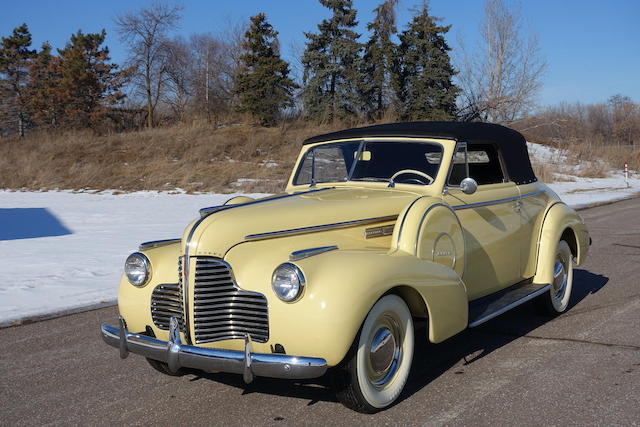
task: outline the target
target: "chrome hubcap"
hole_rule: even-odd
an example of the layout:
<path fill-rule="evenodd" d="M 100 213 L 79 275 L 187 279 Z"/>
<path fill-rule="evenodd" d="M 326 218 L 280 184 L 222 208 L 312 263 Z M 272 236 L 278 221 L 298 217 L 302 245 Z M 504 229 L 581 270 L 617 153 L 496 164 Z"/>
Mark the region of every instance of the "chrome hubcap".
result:
<path fill-rule="evenodd" d="M 564 261 L 559 255 L 555 263 L 554 268 L 553 291 L 554 298 L 558 299 L 562 299 L 564 295 L 566 289 L 567 283 L 567 269 L 565 265 Z"/>
<path fill-rule="evenodd" d="M 378 320 L 369 349 L 368 377 L 371 384 L 378 388 L 382 388 L 391 381 L 397 371 L 402 353 L 400 345 L 402 335 L 397 320 L 390 315 L 386 314 Z"/>

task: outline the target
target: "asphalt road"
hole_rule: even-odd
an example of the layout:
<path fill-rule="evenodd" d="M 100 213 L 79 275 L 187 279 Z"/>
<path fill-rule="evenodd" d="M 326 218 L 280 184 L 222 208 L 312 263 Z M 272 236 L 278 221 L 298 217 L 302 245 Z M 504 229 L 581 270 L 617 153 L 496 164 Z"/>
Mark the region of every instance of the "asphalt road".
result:
<path fill-rule="evenodd" d="M 423 344 L 417 349 L 409 383 L 398 404 L 386 411 L 373 415 L 360 415 L 341 406 L 322 382 L 306 384 L 260 378 L 247 388 L 239 376 L 220 374 L 167 377 L 151 369 L 143 359 L 134 355 L 121 361 L 117 350 L 105 345 L 98 334 L 102 322 L 116 322 L 116 308 L 103 309 L 32 324 L 0 330 L 0 425 L 138 424 L 171 425 L 206 425 L 213 424 L 252 425 L 352 424 L 449 425 L 469 424 L 478 425 L 636 425 L 640 424 L 640 198 L 582 211 L 594 241 L 587 264 L 575 272 L 573 308 L 555 319 L 537 316 L 531 306 L 524 306 L 438 345 Z"/>

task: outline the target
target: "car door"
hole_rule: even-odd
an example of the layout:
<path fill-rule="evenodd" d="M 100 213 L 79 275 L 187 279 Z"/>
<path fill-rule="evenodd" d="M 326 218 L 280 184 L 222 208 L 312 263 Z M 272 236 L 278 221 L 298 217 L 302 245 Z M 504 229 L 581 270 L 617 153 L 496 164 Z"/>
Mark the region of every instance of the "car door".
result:
<path fill-rule="evenodd" d="M 508 181 L 497 146 L 493 144 L 468 144 L 459 144 L 450 173 L 447 189 L 443 197 L 444 201 L 454 209 L 462 225 L 465 242 L 466 262 L 463 277 L 470 300 L 484 296 L 521 281 L 521 243 L 518 238 L 521 228 L 521 219 L 518 211 L 519 191 L 515 183 Z M 460 187 L 460 182 L 467 174 L 477 182 L 477 190 L 472 194 L 465 194 Z M 461 154 L 467 146 L 467 155 Z"/>

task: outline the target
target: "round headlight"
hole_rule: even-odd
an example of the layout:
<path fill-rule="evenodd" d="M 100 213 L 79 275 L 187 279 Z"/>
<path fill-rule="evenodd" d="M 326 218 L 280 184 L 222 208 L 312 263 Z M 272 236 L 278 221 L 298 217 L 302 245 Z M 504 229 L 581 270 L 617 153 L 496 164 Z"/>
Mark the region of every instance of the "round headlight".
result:
<path fill-rule="evenodd" d="M 272 276 L 272 288 L 275 293 L 282 301 L 289 302 L 295 301 L 302 293 L 305 283 L 305 279 L 301 270 L 295 265 L 291 263 L 284 263 L 276 268 Z"/>
<path fill-rule="evenodd" d="M 142 286 L 146 284 L 151 275 L 151 264 L 148 258 L 143 253 L 135 252 L 128 256 L 125 263 L 125 273 L 130 283 L 135 286 Z"/>

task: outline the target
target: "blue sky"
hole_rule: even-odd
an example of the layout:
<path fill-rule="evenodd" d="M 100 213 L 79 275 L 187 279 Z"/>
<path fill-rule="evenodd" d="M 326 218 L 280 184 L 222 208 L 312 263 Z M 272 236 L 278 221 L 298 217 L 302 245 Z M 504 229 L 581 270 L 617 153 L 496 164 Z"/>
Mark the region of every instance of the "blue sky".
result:
<path fill-rule="evenodd" d="M 527 26 L 540 37 L 541 52 L 548 65 L 539 101 L 541 105 L 578 101 L 587 103 L 605 101 L 611 94 L 622 93 L 640 103 L 640 0 L 531 0 L 518 2 Z M 71 0 L 50 1 L 22 0 L 4 2 L 0 19 L 0 35 L 7 36 L 15 26 L 24 22 L 28 24 L 34 37 L 34 44 L 38 46 L 44 41 L 48 41 L 55 47 L 62 47 L 71 34 L 79 29 L 89 33 L 107 29 L 107 42 L 115 62 L 122 62 L 126 56 L 126 47 L 121 44 L 114 29 L 113 18 L 119 14 L 151 3 L 145 0 L 113 0 L 109 1 Z M 316 0 L 200 0 L 180 2 L 184 7 L 181 29 L 176 32 L 186 35 L 197 32 L 222 32 L 230 23 L 237 23 L 262 10 L 280 34 L 283 55 L 289 59 L 293 56 L 293 45 L 304 46 L 303 31 L 315 31 L 317 23 L 329 14 Z M 483 10 L 483 2 L 479 0 L 430 0 L 431 14 L 443 18 L 443 23 L 452 26 L 447 38 L 454 51 L 461 37 L 468 47 L 478 36 Z M 372 18 L 372 10 L 379 0 L 354 0 L 360 23 L 360 33 L 366 33 L 364 24 Z M 421 0 L 400 0 L 398 25 L 401 29 L 410 18 L 412 7 L 421 4 Z"/>

